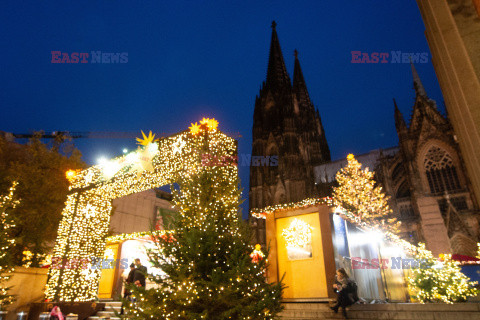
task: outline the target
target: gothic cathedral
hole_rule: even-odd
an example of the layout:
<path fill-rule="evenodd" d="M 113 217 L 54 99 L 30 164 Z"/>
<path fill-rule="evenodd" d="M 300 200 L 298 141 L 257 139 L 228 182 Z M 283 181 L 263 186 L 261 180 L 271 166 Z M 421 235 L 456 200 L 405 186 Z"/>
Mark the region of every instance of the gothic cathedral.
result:
<path fill-rule="evenodd" d="M 383 151 L 377 150 L 357 157 L 364 165 L 368 164 L 376 173 L 376 179 L 391 198 L 390 203 L 395 217 L 402 222 L 401 237 L 416 242 L 425 242 L 434 255 L 447 252 L 475 256 L 476 244 L 479 238 L 479 212 L 456 138 L 448 118 L 439 112 L 435 102 L 428 97 L 413 64 L 411 64 L 415 94 L 412 116 L 408 126 L 394 101 L 394 118 L 400 146 Z M 335 182 L 335 172 L 344 165 L 345 160 L 331 161 L 329 149 L 319 113 L 315 108 L 309 96 L 296 50 L 293 80 L 292 84 L 284 62 L 276 30 L 273 21 L 267 76 L 255 101 L 253 132 L 252 156 L 278 156 L 278 166 L 250 166 L 250 209 L 299 201 L 311 197 L 325 196 Z M 256 242 L 265 245 L 265 220 L 252 218 L 251 222 L 255 231 Z M 362 162 L 361 157 L 370 161 Z"/>
<path fill-rule="evenodd" d="M 272 21 L 272 33 L 266 81 L 262 85 L 260 92 L 255 101 L 253 133 L 252 156 L 278 156 L 278 166 L 250 166 L 250 189 L 249 194 L 250 208 L 263 208 L 270 205 L 299 201 L 317 194 L 315 186 L 314 166 L 330 161 L 330 153 L 320 116 L 310 99 L 299 61 L 297 51 L 295 51 L 295 58 L 293 86 L 286 68 L 276 30 L 276 23 Z M 258 243 L 265 244 L 265 228 L 262 220 L 254 221 L 258 224 L 257 233 Z"/>

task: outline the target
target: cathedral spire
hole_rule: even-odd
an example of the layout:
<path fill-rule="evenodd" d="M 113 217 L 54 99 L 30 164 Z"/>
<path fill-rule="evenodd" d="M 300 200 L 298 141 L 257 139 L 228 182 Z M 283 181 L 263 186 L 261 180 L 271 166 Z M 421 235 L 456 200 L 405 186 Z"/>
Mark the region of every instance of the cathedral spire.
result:
<path fill-rule="evenodd" d="M 298 57 L 298 52 L 295 48 L 294 52 L 295 60 L 294 68 L 293 89 L 295 93 L 296 93 L 299 100 L 308 104 L 311 104 L 308 92 L 304 78 L 303 74 Z"/>
<path fill-rule="evenodd" d="M 403 116 L 398 107 L 395 99 L 393 99 L 394 105 L 394 111 L 395 123 L 397 131 L 398 132 L 403 131 L 405 128 L 406 130 L 406 124 Z"/>
<path fill-rule="evenodd" d="M 412 61 L 410 60 L 411 67 L 413 79 L 414 88 L 417 96 L 419 95 L 424 97 L 427 98 L 426 92 L 421 81 L 416 69 Z"/>
<path fill-rule="evenodd" d="M 274 20 L 272 23 L 272 32 L 270 49 L 268 67 L 267 72 L 267 76 L 266 85 L 277 89 L 286 88 L 290 88 L 291 85 L 289 76 L 287 72 L 285 64 L 281 50 L 276 29 L 276 23 Z"/>

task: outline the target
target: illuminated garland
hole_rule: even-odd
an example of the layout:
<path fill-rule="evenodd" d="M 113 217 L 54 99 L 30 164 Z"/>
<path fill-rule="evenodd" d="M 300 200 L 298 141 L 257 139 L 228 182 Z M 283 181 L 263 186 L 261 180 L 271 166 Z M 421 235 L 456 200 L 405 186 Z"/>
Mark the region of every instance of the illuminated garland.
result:
<path fill-rule="evenodd" d="M 12 247 L 15 242 L 14 238 L 11 237 L 9 233 L 11 228 L 15 227 L 7 211 L 8 209 L 15 208 L 19 201 L 17 200 L 13 200 L 17 182 L 13 182 L 12 186 L 11 186 L 7 195 L 0 197 L 0 238 L 1 244 L 0 251 L 0 307 L 6 306 L 14 301 L 14 297 L 8 294 L 9 288 L 3 284 L 9 280 L 14 269 L 7 256 Z"/>
<path fill-rule="evenodd" d="M 254 208 L 250 210 L 250 215 L 257 218 L 261 218 L 265 219 L 267 215 L 279 211 L 290 210 L 295 209 L 304 208 L 317 205 L 326 204 L 328 205 L 332 203 L 331 198 L 325 197 L 327 198 L 308 198 L 303 200 L 299 202 L 295 202 L 284 204 L 279 204 L 266 207 L 262 209 Z"/>
<path fill-rule="evenodd" d="M 395 244 L 405 249 L 407 253 L 412 254 L 416 252 L 416 246 L 402 239 L 395 233 L 390 230 L 391 226 L 386 224 L 377 223 L 373 224 L 362 221 L 360 221 L 356 215 L 340 207 L 335 207 L 335 206 L 331 197 L 326 197 L 324 198 L 308 198 L 298 202 L 269 206 L 263 209 L 252 209 L 250 212 L 251 215 L 259 219 L 266 219 L 267 215 L 282 211 L 300 209 L 318 205 L 326 205 L 334 208 L 335 213 L 340 214 L 340 216 L 366 231 L 372 231 L 381 232 L 386 239 Z"/>
<path fill-rule="evenodd" d="M 190 130 L 156 141 L 150 134 L 139 140 L 142 147 L 128 154 L 74 173 L 67 173 L 70 183 L 69 192 L 58 230 L 57 238 L 52 256 L 70 261 L 77 259 L 90 259 L 94 257 L 103 257 L 112 209 L 112 201 L 117 198 L 175 182 L 180 173 L 184 178 L 196 173 L 201 167 L 201 157 L 200 150 L 205 150 L 205 143 L 209 143 L 207 147 L 213 153 L 232 157 L 236 155 L 236 141 L 217 130 L 217 120 L 204 118 L 199 124 L 192 124 Z M 96 299 L 100 274 L 99 272 L 86 274 L 85 270 L 71 268 L 49 269 L 49 280 L 45 289 L 46 299 L 61 301 L 91 301 Z M 239 172 L 237 166 L 225 166 L 216 168 L 220 174 L 234 181 Z"/>
<path fill-rule="evenodd" d="M 171 231 L 161 230 L 157 230 L 153 232 L 148 231 L 136 232 L 128 234 L 122 234 L 111 236 L 106 238 L 106 243 L 108 244 L 112 244 L 121 242 L 129 240 L 133 240 L 144 239 L 151 240 L 155 238 L 157 236 L 162 236 L 168 233 L 171 233 Z"/>

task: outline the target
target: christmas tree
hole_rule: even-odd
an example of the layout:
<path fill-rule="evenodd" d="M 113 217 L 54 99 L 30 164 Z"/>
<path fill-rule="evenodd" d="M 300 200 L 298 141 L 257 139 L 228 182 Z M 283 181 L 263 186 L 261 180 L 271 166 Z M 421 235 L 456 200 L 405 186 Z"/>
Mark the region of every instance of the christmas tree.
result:
<path fill-rule="evenodd" d="M 14 191 L 17 183 L 13 183 L 8 194 L 0 198 L 0 309 L 13 302 L 14 301 L 14 297 L 8 294 L 9 288 L 4 285 L 9 279 L 14 269 L 11 254 L 11 248 L 14 243 L 14 239 L 10 236 L 10 230 L 14 225 L 13 221 L 9 214 L 9 210 L 15 207 L 17 201 L 13 200 Z"/>
<path fill-rule="evenodd" d="M 374 173 L 367 168 L 362 171 L 361 165 L 351 153 L 347 158 L 348 162 L 347 166 L 336 173 L 336 180 L 339 186 L 333 188 L 333 204 L 344 209 L 349 213 L 353 215 L 353 219 L 357 222 L 363 222 L 368 225 L 372 226 L 376 226 L 380 225 L 390 230 L 395 231 L 398 226 L 396 219 L 392 218 L 386 221 L 385 218 L 392 212 L 388 205 L 388 198 L 383 192 L 381 186 L 376 185 L 374 178 Z"/>
<path fill-rule="evenodd" d="M 411 292 L 413 292 L 413 297 L 423 303 L 428 302 L 439 302 L 452 303 L 466 300 L 468 296 L 474 296 L 478 294 L 478 290 L 474 287 L 477 283 L 472 281 L 461 272 L 458 262 L 453 261 L 450 254 L 442 255 L 440 260 L 434 258 L 431 252 L 425 249 L 425 244 L 420 243 L 415 254 L 416 263 L 408 279 L 408 284 Z"/>
<path fill-rule="evenodd" d="M 272 319 L 282 309 L 280 301 L 283 288 L 281 283 L 270 284 L 266 282 L 265 273 L 267 261 L 259 254 L 250 255 L 254 249 L 249 243 L 250 237 L 247 226 L 242 222 L 238 212 L 240 194 L 237 167 L 233 164 L 224 164 L 216 162 L 214 166 L 206 165 L 199 167 L 197 171 L 185 174 L 177 178 L 178 187 L 172 187 L 174 202 L 179 211 L 174 230 L 155 237 L 157 249 L 149 252 L 150 262 L 166 274 L 162 277 L 149 275 L 149 279 L 155 283 L 157 287 L 149 289 L 134 288 L 133 295 L 135 302 L 129 304 L 127 317 L 133 315 L 137 319 Z M 209 140 L 208 135 L 199 133 L 198 146 L 188 146 L 199 151 L 199 155 L 208 150 L 210 157 L 221 158 L 221 150 L 212 149 L 216 142 Z"/>

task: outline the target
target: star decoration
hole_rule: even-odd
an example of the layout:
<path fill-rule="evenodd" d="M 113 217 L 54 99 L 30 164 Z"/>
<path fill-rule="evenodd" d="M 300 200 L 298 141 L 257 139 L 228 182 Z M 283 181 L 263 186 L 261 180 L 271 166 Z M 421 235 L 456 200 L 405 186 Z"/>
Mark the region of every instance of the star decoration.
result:
<path fill-rule="evenodd" d="M 190 131 L 193 135 L 197 135 L 200 131 L 200 124 L 199 126 L 197 122 L 196 121 L 194 125 L 192 122 L 191 127 L 189 127 Z"/>
<path fill-rule="evenodd" d="M 181 151 L 186 144 L 186 142 L 184 140 L 180 139 L 174 144 L 173 148 L 173 152 L 174 154 L 181 153 Z"/>
<path fill-rule="evenodd" d="M 84 210 L 85 214 L 85 218 L 88 219 L 94 216 L 95 214 L 95 209 L 91 204 L 87 204 Z"/>
<path fill-rule="evenodd" d="M 155 141 L 159 139 L 155 139 L 155 134 L 152 135 L 152 133 L 150 130 L 148 136 L 143 132 L 143 129 L 141 132 L 143 136 L 143 139 L 139 138 L 136 138 L 138 144 L 145 146 L 149 145 L 149 144 L 154 142 Z"/>
<path fill-rule="evenodd" d="M 94 173 L 91 170 L 85 175 L 84 179 L 87 184 L 89 184 L 93 181 L 94 177 Z"/>
<path fill-rule="evenodd" d="M 212 118 L 213 119 L 207 118 L 203 118 L 200 122 L 201 125 L 206 125 L 207 129 L 212 131 L 217 129 L 218 125 L 218 121 Z"/>

